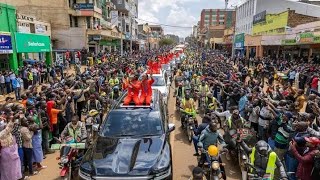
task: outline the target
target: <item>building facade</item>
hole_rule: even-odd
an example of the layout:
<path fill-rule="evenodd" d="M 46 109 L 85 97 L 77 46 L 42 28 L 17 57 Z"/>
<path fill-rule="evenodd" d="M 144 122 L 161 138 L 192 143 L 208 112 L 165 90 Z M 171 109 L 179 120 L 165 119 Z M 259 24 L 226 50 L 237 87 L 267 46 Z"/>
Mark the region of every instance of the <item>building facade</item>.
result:
<path fill-rule="evenodd" d="M 223 25 L 228 28 L 232 26 L 235 22 L 235 11 L 232 9 L 204 9 L 201 11 L 200 22 L 200 28 L 201 30 L 207 27 L 219 25 Z"/>
<path fill-rule="evenodd" d="M 295 13 L 295 10 L 289 10 L 276 14 L 266 14 L 266 10 L 261 13 L 255 16 L 255 17 L 259 17 L 253 20 L 253 29 L 252 34 L 255 35 L 269 35 L 286 34 L 289 30 L 298 25 L 316 21 L 320 19 L 320 18 Z"/>
<path fill-rule="evenodd" d="M 163 28 L 159 25 L 149 25 L 151 33 L 150 36 L 149 40 L 151 49 L 158 49 L 159 47 L 159 41 L 163 38 L 164 34 L 164 32 Z"/>
<path fill-rule="evenodd" d="M 17 24 L 16 17 L 16 8 L 10 5 L 0 3 L 0 7 L 1 11 L 0 16 L 0 67 L 1 70 L 5 70 L 12 69 L 14 70 L 18 68 L 18 62 L 16 50 L 15 45 L 16 47 L 16 42 L 14 36 L 14 34 L 17 30 L 16 22 Z"/>
<path fill-rule="evenodd" d="M 79 50 L 85 47 L 90 51 L 96 53 L 102 50 L 112 50 L 120 48 L 120 40 L 125 35 L 117 28 L 119 24 L 111 25 L 111 11 L 117 7 L 109 0 L 57 0 L 53 3 L 50 1 L 33 0 L 29 1 L 19 0 L 6 1 L 15 6 L 19 13 L 33 17 L 38 17 L 40 21 L 50 22 L 51 26 L 51 30 L 53 49 L 58 50 L 64 49 L 73 50 Z"/>
<path fill-rule="evenodd" d="M 292 10 L 295 10 L 295 13 L 303 15 L 311 16 L 316 17 L 320 17 L 320 6 L 299 2 L 292 1 L 288 0 L 246 0 L 245 2 L 236 8 L 236 34 L 244 33 L 247 34 L 252 34 L 253 22 L 254 16 L 259 14 L 265 11 L 269 14 L 274 14 L 283 12 L 287 10 L 288 8 Z"/>

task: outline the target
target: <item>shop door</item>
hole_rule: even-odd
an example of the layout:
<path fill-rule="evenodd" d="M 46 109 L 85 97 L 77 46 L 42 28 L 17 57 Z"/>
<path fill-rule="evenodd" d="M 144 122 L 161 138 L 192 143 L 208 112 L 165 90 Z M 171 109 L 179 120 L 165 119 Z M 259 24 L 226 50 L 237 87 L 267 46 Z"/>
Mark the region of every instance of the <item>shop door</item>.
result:
<path fill-rule="evenodd" d="M 0 70 L 9 70 L 10 69 L 9 62 L 9 55 L 7 54 L 0 54 Z"/>

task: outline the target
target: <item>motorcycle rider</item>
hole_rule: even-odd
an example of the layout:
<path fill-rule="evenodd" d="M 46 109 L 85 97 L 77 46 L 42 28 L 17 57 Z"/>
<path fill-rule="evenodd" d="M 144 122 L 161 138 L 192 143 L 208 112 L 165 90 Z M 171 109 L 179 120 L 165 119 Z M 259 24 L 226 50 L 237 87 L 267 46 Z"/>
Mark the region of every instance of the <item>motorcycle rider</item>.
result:
<path fill-rule="evenodd" d="M 193 99 L 191 97 L 190 99 L 190 94 L 186 94 L 185 96 L 186 97 L 182 99 L 182 104 L 181 102 L 182 106 L 182 111 L 181 120 L 182 126 L 184 126 L 184 122 L 185 120 L 186 114 L 189 114 L 193 116 L 195 120 L 196 123 L 195 115 L 196 115 L 195 107 L 195 103 Z"/>
<path fill-rule="evenodd" d="M 228 144 L 228 148 L 229 150 L 226 155 L 226 157 L 229 161 L 230 159 L 230 155 L 229 151 L 234 149 L 235 149 L 236 145 L 236 141 L 235 139 L 231 137 L 230 132 L 232 130 L 237 130 L 243 128 L 245 123 L 245 119 L 240 116 L 239 111 L 240 110 L 235 109 L 234 111 L 233 109 L 232 115 L 227 119 L 225 123 L 226 123 L 224 128 L 225 132 L 224 139 L 225 139 L 227 144 Z"/>
<path fill-rule="evenodd" d="M 77 143 L 81 142 L 85 139 L 87 138 L 87 133 L 86 129 L 85 124 L 80 121 L 79 120 L 78 116 L 73 116 L 71 122 L 68 123 L 64 129 L 61 134 L 61 139 L 64 140 L 71 138 L 71 143 Z"/>
<path fill-rule="evenodd" d="M 206 180 L 206 178 L 204 174 L 203 169 L 199 167 L 195 167 L 192 171 L 192 177 L 189 178 L 189 180 Z"/>
<path fill-rule="evenodd" d="M 217 124 L 213 122 L 210 122 L 209 126 L 207 126 L 205 130 L 203 130 L 200 136 L 199 141 L 197 146 L 201 149 L 208 150 L 209 145 L 213 145 L 217 146 L 219 142 L 224 148 L 226 144 L 223 138 L 217 130 Z M 206 154 L 202 154 L 199 163 L 198 161 L 198 166 L 201 166 L 204 161 L 204 159 L 205 157 L 208 162 L 210 162 L 207 157 L 202 156 Z M 224 172 L 224 168 L 222 165 L 220 170 Z M 222 163 L 221 157 L 219 157 L 219 162 Z M 225 174 L 226 173 L 223 173 L 224 179 L 226 179 Z"/>
<path fill-rule="evenodd" d="M 257 174 L 262 176 L 265 174 L 270 174 L 272 180 L 274 177 L 274 172 L 276 168 L 278 168 L 280 172 L 280 176 L 282 180 L 287 180 L 287 175 L 283 165 L 281 161 L 278 157 L 276 153 L 272 151 L 270 145 L 269 147 L 268 143 L 262 140 L 258 141 L 253 148 L 249 148 L 242 140 L 240 140 L 240 144 L 241 146 L 247 154 L 250 154 L 249 157 L 251 165 L 255 167 L 256 168 L 256 172 Z M 250 169 L 250 170 L 252 174 L 253 169 Z"/>
<path fill-rule="evenodd" d="M 199 156 L 200 154 L 198 153 L 198 149 L 197 145 L 199 141 L 199 138 L 203 130 L 205 130 L 207 127 L 211 122 L 211 118 L 207 115 L 205 115 L 202 120 L 202 123 L 196 128 L 194 130 L 193 143 L 195 148 L 195 152 L 194 156 Z"/>
<path fill-rule="evenodd" d="M 209 111 L 213 111 L 211 110 L 215 111 L 220 105 L 219 101 L 214 97 L 213 96 L 211 92 L 210 91 L 207 95 L 206 99 L 205 100 L 206 107 L 207 107 Z"/>
<path fill-rule="evenodd" d="M 203 82 L 202 80 L 201 84 L 198 89 L 199 93 L 199 97 L 198 106 L 199 107 L 201 106 L 200 102 L 201 104 L 201 97 L 205 97 L 206 99 L 206 96 L 210 91 L 209 87 L 204 80 Z M 203 103 L 205 103 L 204 101 Z"/>

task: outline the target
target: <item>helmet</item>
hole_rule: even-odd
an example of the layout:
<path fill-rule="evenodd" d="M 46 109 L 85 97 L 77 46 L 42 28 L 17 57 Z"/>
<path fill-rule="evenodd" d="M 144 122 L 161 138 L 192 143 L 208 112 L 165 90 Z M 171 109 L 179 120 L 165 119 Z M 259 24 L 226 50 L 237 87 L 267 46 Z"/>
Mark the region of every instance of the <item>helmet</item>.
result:
<path fill-rule="evenodd" d="M 256 148 L 258 153 L 263 156 L 267 156 L 269 148 L 269 145 L 267 144 L 268 143 L 262 140 L 261 140 L 257 142 L 255 146 Z"/>
<path fill-rule="evenodd" d="M 211 156 L 217 156 L 219 151 L 217 146 L 213 145 L 210 145 L 208 148 L 208 154 Z"/>
<path fill-rule="evenodd" d="M 100 113 L 98 111 L 93 109 L 94 110 L 90 110 L 89 112 L 89 116 L 91 116 L 92 117 L 97 115 L 98 114 Z"/>
<path fill-rule="evenodd" d="M 118 86 L 114 86 L 113 89 L 114 91 L 118 91 L 119 89 L 119 87 Z"/>

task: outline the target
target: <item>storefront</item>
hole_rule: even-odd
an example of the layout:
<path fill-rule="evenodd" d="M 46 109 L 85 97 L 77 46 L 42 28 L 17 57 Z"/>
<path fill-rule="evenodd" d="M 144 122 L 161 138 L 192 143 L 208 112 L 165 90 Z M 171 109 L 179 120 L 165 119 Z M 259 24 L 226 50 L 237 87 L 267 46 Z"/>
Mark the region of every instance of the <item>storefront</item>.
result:
<path fill-rule="evenodd" d="M 19 59 L 19 65 L 23 65 L 22 61 L 32 59 L 37 59 L 33 57 L 29 57 L 29 53 L 31 53 L 36 54 L 34 55 L 38 57 L 38 60 L 47 62 L 45 63 L 49 65 L 53 64 L 52 63 L 51 50 L 51 41 L 49 36 L 43 35 L 33 34 L 19 33 L 15 33 L 15 38 L 17 42 L 16 47 Z"/>
<path fill-rule="evenodd" d="M 270 57 L 274 59 L 281 57 L 282 52 L 281 49 L 282 39 L 286 38 L 285 37 L 284 35 L 263 35 L 261 40 L 261 44 L 263 47 L 263 57 Z"/>
<path fill-rule="evenodd" d="M 235 36 L 234 48 L 235 50 L 235 56 L 238 57 L 243 57 L 245 53 L 244 43 L 245 39 L 245 35 L 246 34 L 242 33 Z"/>
<path fill-rule="evenodd" d="M 0 33 L 0 70 L 7 70 L 11 68 L 12 69 L 17 69 L 16 56 L 15 54 L 15 61 L 14 58 L 14 53 L 12 44 L 12 40 L 11 36 L 9 32 L 6 33 L 2 32 L 4 33 Z"/>
<path fill-rule="evenodd" d="M 244 45 L 246 49 L 246 57 L 249 58 L 263 57 L 263 47 L 261 45 L 262 36 L 256 36 L 246 35 L 245 37 L 245 41 Z"/>

